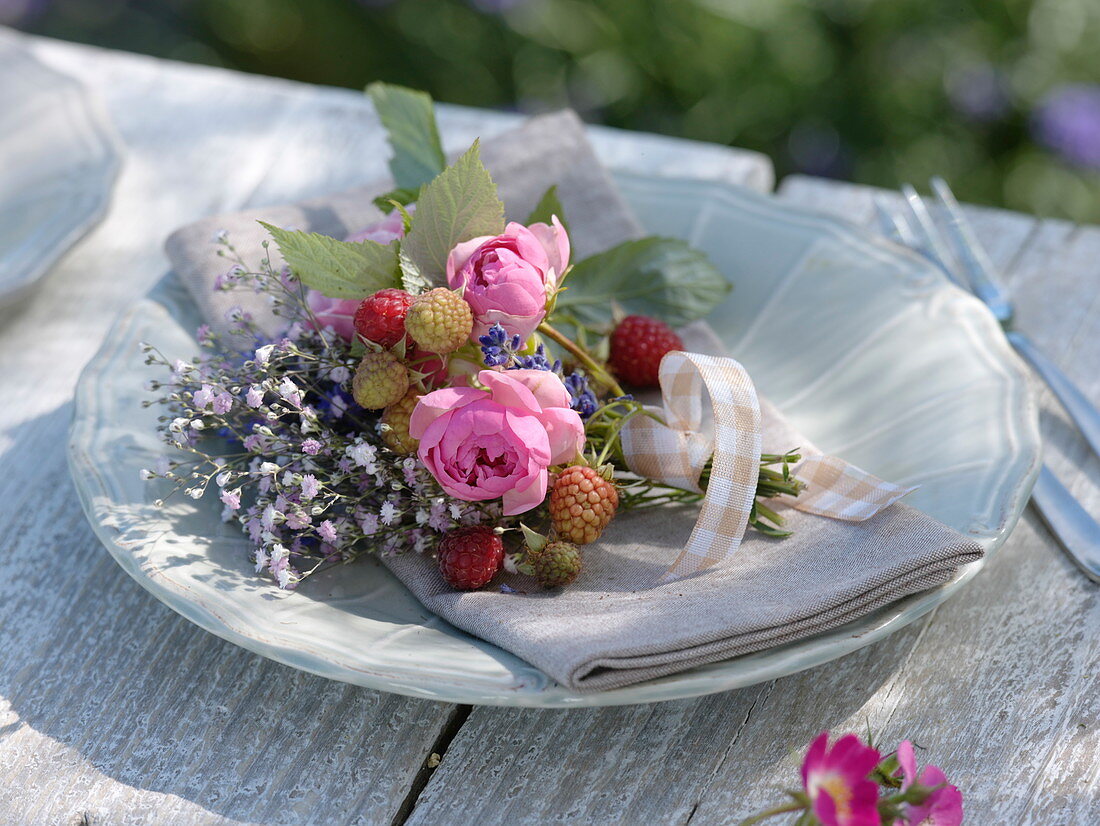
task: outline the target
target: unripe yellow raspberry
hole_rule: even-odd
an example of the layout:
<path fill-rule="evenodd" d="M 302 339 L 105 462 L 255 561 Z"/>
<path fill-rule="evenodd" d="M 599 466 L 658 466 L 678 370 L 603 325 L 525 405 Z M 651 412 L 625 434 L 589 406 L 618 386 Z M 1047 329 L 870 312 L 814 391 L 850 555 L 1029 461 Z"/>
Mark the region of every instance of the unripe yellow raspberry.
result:
<path fill-rule="evenodd" d="M 358 404 L 367 409 L 382 409 L 401 400 L 409 386 L 409 375 L 406 366 L 391 352 L 383 350 L 365 354 L 357 368 L 352 381 L 352 391 L 354 399 Z"/>
<path fill-rule="evenodd" d="M 612 519 L 618 506 L 618 495 L 614 485 L 595 469 L 590 467 L 576 465 L 564 469 L 558 476 L 551 489 L 549 507 L 552 524 L 559 537 L 579 545 L 594 542 Z"/>
<path fill-rule="evenodd" d="M 543 587 L 549 589 L 568 585 L 573 583 L 581 571 L 582 563 L 581 553 L 575 544 L 565 541 L 554 541 L 548 543 L 538 551 L 530 550 L 527 555 L 527 560 L 534 572 L 534 576 Z"/>
<path fill-rule="evenodd" d="M 419 390 L 411 389 L 399 401 L 385 408 L 381 416 L 381 435 L 385 444 L 396 453 L 403 455 L 410 455 L 416 452 L 419 442 L 409 434 L 409 423 L 411 415 L 420 397 Z"/>
<path fill-rule="evenodd" d="M 405 320 L 406 331 L 422 349 L 435 353 L 448 354 L 460 348 L 470 337 L 473 326 L 473 318 L 469 304 L 457 293 L 445 288 L 436 288 L 418 296 L 412 302 Z"/>

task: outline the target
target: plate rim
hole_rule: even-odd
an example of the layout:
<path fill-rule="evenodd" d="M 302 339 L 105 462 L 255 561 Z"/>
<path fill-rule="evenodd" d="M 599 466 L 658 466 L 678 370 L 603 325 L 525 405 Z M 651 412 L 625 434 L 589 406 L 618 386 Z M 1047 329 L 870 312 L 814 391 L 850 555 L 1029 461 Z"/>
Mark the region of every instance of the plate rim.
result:
<path fill-rule="evenodd" d="M 123 569 L 158 599 L 201 628 L 257 654 L 301 670 L 374 689 L 443 702 L 499 706 L 538 707 L 590 707 L 656 702 L 688 698 L 740 688 L 821 665 L 886 637 L 927 614 L 975 576 L 1011 532 L 1022 513 L 1041 464 L 1037 401 L 1024 367 L 1003 336 L 988 341 L 1023 385 L 1025 403 L 1014 418 L 1019 437 L 1016 456 L 1030 453 L 1027 468 L 1005 496 L 999 525 L 994 536 L 977 537 L 987 556 L 960 568 L 948 583 L 905 598 L 840 627 L 781 646 L 728 659 L 650 681 L 601 692 L 574 692 L 547 678 L 540 687 L 520 686 L 486 697 L 484 683 L 435 682 L 427 686 L 415 679 L 416 669 L 410 669 L 406 677 L 354 670 L 327 657 L 252 636 L 227 623 L 199 602 L 187 600 L 160 578 L 143 571 L 119 539 L 119 532 L 96 517 L 95 498 L 110 496 L 106 485 L 99 481 L 99 474 L 87 448 L 91 443 L 87 432 L 94 422 L 96 378 L 109 353 L 125 342 L 121 333 L 135 320 L 146 301 L 171 310 L 151 293 L 130 303 L 121 312 L 100 347 L 81 373 L 75 394 L 68 450 L 69 464 L 84 512 L 97 536 Z M 709 197 L 744 198 L 819 223 L 833 235 L 871 244 L 888 256 L 903 256 L 912 264 L 931 270 L 933 266 L 914 254 L 844 219 L 724 182 L 613 171 L 616 178 L 665 185 L 683 184 L 707 189 Z M 944 284 L 956 289 L 935 271 Z"/>
<path fill-rule="evenodd" d="M 5 59 L 21 61 L 23 69 L 35 75 L 33 82 L 52 84 L 52 93 L 64 106 L 65 118 L 72 125 L 80 143 L 90 145 L 89 157 L 96 158 L 94 175 L 81 175 L 85 182 L 61 215 L 63 220 L 58 223 L 56 212 L 39 226 L 33 234 L 45 232 L 48 242 L 35 255 L 21 254 L 15 258 L 14 274 L 0 282 L 0 309 L 18 304 L 64 255 L 102 221 L 108 211 L 123 164 L 123 143 L 112 124 L 104 103 L 97 93 L 75 78 L 44 63 L 17 41 L 1 38 L 0 51 Z M 85 128 L 80 131 L 73 122 L 80 121 Z"/>

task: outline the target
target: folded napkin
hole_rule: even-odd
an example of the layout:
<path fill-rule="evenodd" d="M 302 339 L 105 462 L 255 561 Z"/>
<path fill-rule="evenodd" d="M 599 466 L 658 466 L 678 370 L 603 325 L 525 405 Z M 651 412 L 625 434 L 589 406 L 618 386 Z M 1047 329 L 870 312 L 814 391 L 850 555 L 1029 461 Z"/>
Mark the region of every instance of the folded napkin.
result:
<path fill-rule="evenodd" d="M 481 144 L 481 158 L 497 185 L 509 219 L 524 221 L 550 185 L 558 185 L 557 193 L 573 230 L 570 237 L 575 261 L 643 234 L 590 146 L 579 118 L 569 110 L 530 119 L 525 124 Z M 386 217 L 371 201 L 393 188 L 392 181 L 381 182 L 290 205 L 261 208 L 203 219 L 173 232 L 166 241 L 166 250 L 174 270 L 188 288 L 202 314 L 213 326 L 224 328 L 226 312 L 238 306 L 251 313 L 264 329 L 274 332 L 278 325 L 265 299 L 242 290 L 212 291 L 212 280 L 230 268 L 211 239 L 224 230 L 248 263 L 259 263 L 262 242 L 270 237 L 257 221 L 261 220 L 281 227 L 317 232 L 341 239 Z M 273 263 L 283 263 L 273 244 L 271 250 Z"/>
<path fill-rule="evenodd" d="M 411 553 L 385 558 L 385 564 L 425 606 L 459 628 L 487 640 L 529 662 L 572 690 L 589 691 L 615 688 L 734 656 L 777 646 L 837 627 L 901 598 L 950 580 L 957 568 L 982 556 L 981 545 L 900 502 L 864 522 L 845 522 L 785 508 L 784 515 L 794 535 L 777 541 L 750 530 L 732 558 L 697 574 L 668 582 L 665 575 L 695 526 L 699 507 L 682 505 L 619 514 L 598 542 L 585 547 L 583 573 L 568 589 L 544 591 L 524 575 L 506 575 L 482 591 L 458 593 L 443 582 L 432 558 Z M 533 119 L 522 127 L 485 143 L 482 156 L 498 184 L 509 218 L 522 220 L 548 186 L 557 183 L 578 259 L 642 233 L 588 145 L 580 121 L 568 112 Z M 295 205 L 206 219 L 173 233 L 166 245 L 172 264 L 211 323 L 220 322 L 226 310 L 249 296 L 211 292 L 211 285 L 227 265 L 216 254 L 210 238 L 223 228 L 242 252 L 256 250 L 263 236 L 256 219 L 342 237 L 380 218 L 370 199 L 390 188 L 384 183 Z M 795 447 L 815 450 L 766 400 L 761 399 L 763 451 L 778 454 Z M 691 351 L 720 354 L 722 345 L 704 324 L 684 330 L 685 343 Z M 258 316 L 267 310 L 258 302 L 250 309 Z"/>

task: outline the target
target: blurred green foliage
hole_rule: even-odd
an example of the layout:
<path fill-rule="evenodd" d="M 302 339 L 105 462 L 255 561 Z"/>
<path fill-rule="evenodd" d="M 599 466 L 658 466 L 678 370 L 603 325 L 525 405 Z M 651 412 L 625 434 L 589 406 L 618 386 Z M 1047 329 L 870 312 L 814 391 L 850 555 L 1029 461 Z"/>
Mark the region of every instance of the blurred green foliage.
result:
<path fill-rule="evenodd" d="M 358 87 L 378 78 L 426 89 L 439 101 L 532 111 L 571 105 L 590 121 L 752 148 L 772 156 L 780 175 L 799 171 L 891 187 L 908 180 L 922 185 L 933 173 L 947 176 L 962 199 L 1081 221 L 1100 221 L 1100 0 L 556 0 L 53 0 L 32 0 L 21 25 L 48 35 L 313 82 Z M 1058 108 L 1043 105 L 1070 83 L 1086 90 Z"/>

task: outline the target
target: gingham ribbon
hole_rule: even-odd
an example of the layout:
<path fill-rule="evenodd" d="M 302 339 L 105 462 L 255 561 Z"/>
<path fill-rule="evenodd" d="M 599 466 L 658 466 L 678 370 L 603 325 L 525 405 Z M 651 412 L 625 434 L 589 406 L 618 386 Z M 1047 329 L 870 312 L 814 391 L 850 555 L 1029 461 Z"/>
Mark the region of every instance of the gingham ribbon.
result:
<path fill-rule="evenodd" d="M 737 551 L 745 532 L 756 491 L 761 451 L 761 415 L 755 388 L 745 369 L 735 359 L 676 351 L 665 356 L 659 370 L 664 410 L 654 411 L 664 422 L 640 414 L 629 419 L 622 432 L 622 442 L 627 465 L 635 473 L 687 490 L 702 492 L 698 481 L 709 458 L 714 455 L 710 478 L 696 524 L 687 543 L 667 573 L 666 578 L 676 578 L 711 567 Z M 798 498 L 785 500 L 793 508 L 822 516 L 851 521 L 867 520 L 914 489 L 890 484 L 836 457 L 819 454 L 808 457 L 793 470 L 808 486 Z M 703 431 L 703 387 L 711 398 L 714 429 L 713 437 Z"/>

